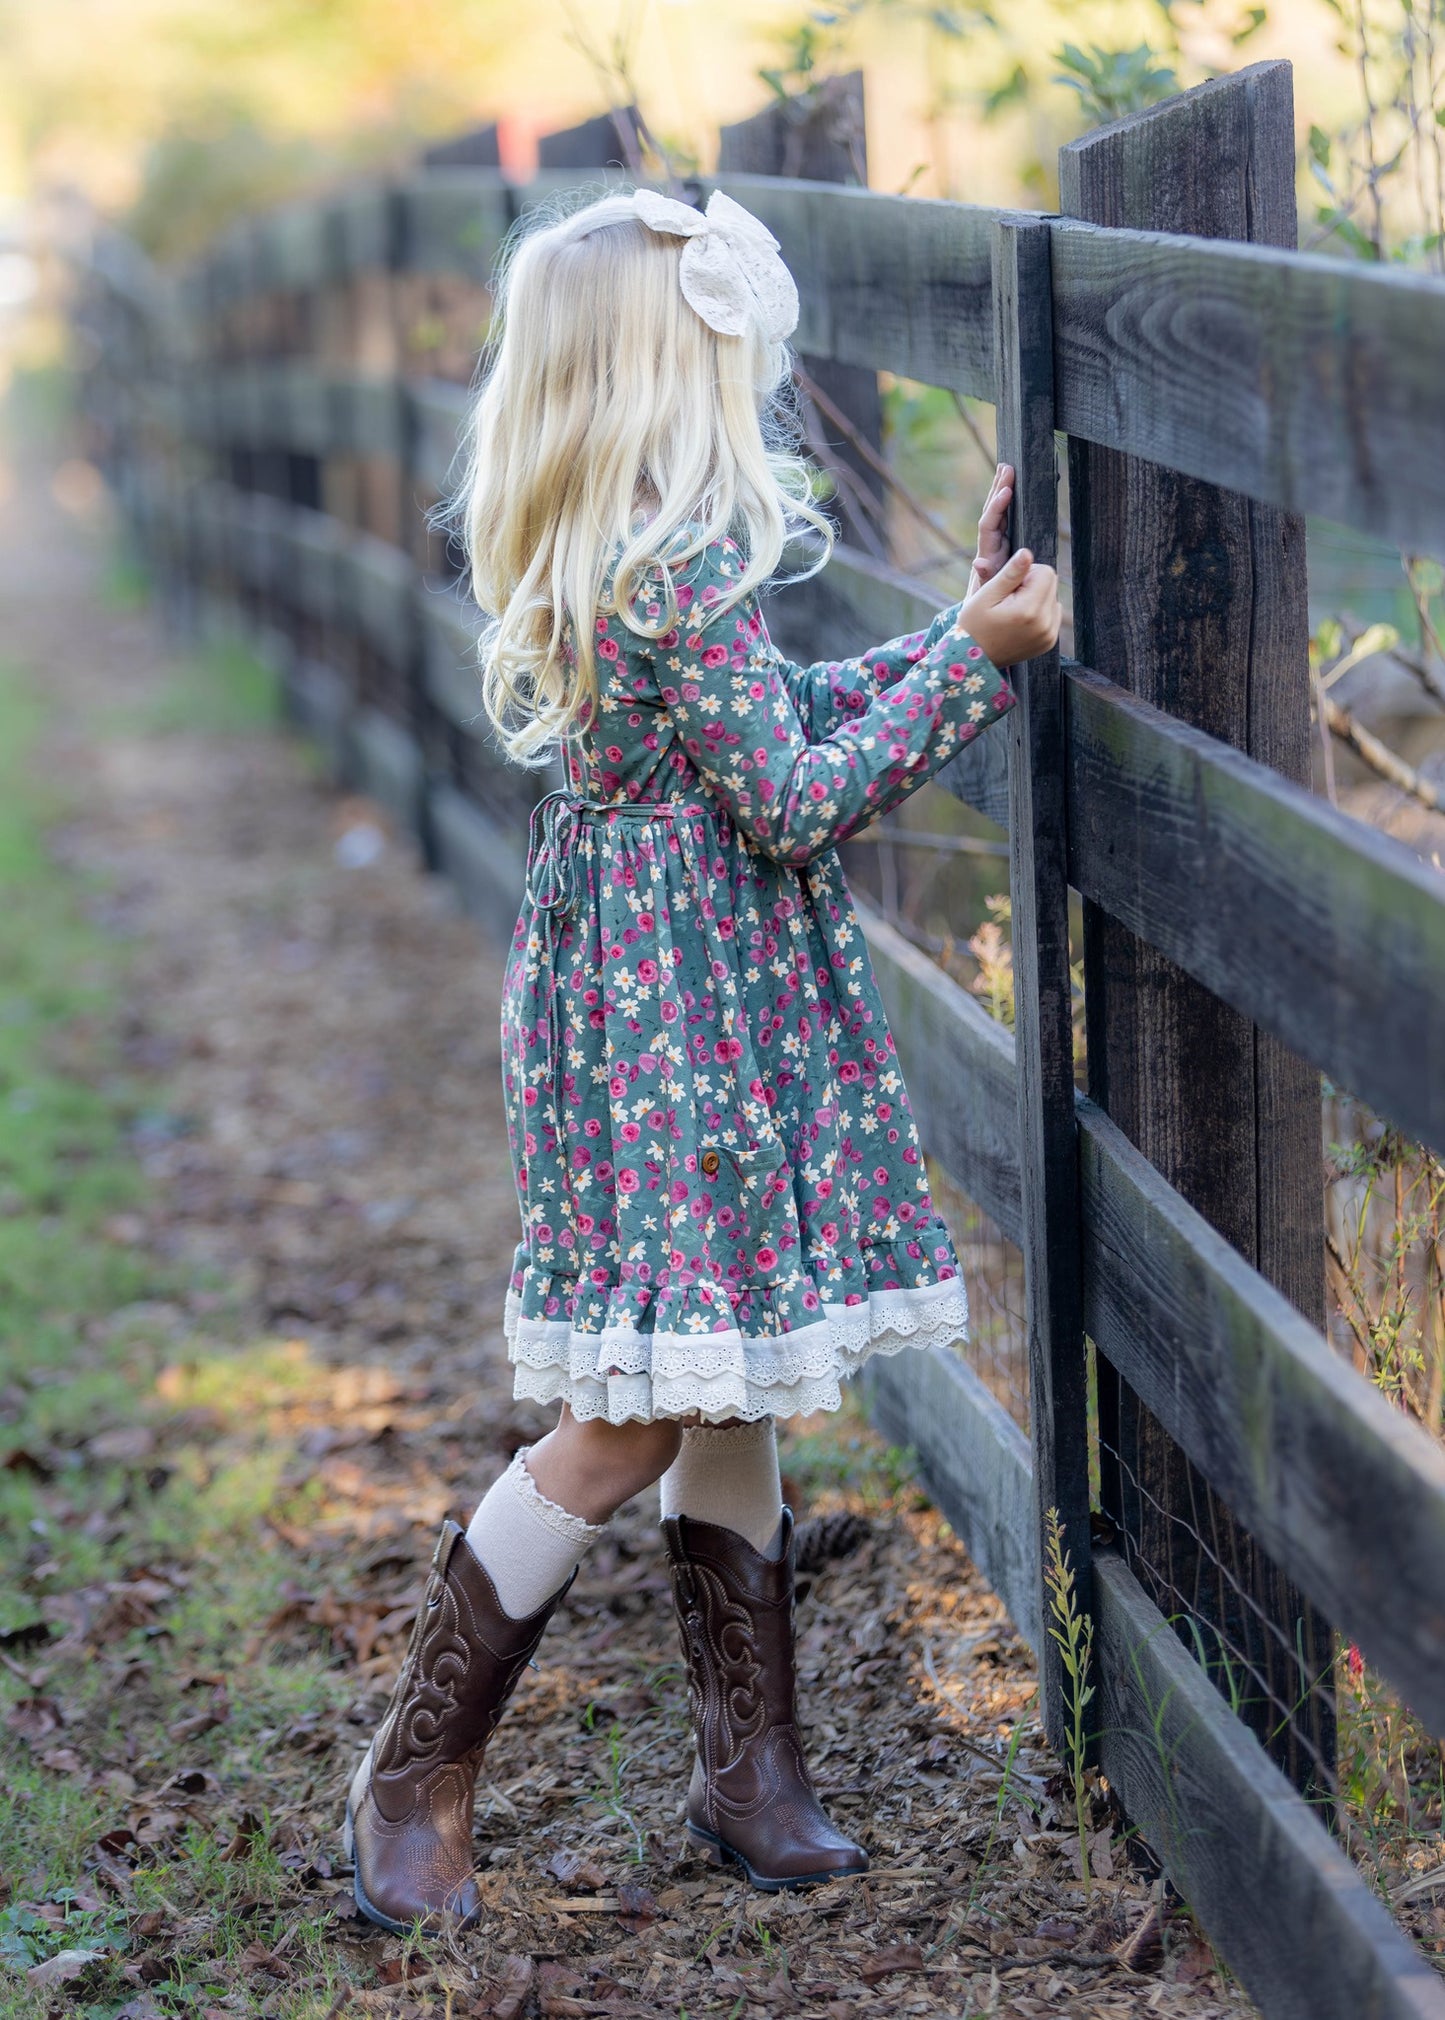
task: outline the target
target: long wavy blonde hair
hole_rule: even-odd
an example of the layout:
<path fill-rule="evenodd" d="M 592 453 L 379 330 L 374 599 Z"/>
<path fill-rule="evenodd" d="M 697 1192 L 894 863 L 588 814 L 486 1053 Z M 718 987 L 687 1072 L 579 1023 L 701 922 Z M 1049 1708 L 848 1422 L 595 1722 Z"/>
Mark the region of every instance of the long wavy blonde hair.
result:
<path fill-rule="evenodd" d="M 752 332 L 735 337 L 716 334 L 683 299 L 678 270 L 684 238 L 654 233 L 630 209 L 626 195 L 610 194 L 571 210 L 532 216 L 505 244 L 494 279 L 494 317 L 470 429 L 469 465 L 457 511 L 483 624 L 483 703 L 510 758 L 541 764 L 576 723 L 597 717 L 594 615 L 619 613 L 640 636 L 660 636 L 678 620 L 674 578 L 711 540 L 731 532 L 746 563 L 725 608 L 775 574 L 787 538 L 807 525 L 823 537 L 813 573 L 829 559 L 833 529 L 813 501 L 809 467 L 797 451 L 795 425 L 779 397 L 792 372 L 789 348 Z M 664 614 L 651 622 L 635 608 L 640 581 L 662 569 Z"/>

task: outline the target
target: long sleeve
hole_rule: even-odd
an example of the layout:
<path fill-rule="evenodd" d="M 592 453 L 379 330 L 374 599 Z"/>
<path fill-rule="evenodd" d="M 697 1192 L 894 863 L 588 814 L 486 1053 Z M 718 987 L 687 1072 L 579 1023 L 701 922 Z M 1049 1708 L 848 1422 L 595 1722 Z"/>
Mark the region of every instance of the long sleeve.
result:
<path fill-rule="evenodd" d="M 784 660 L 770 643 L 754 597 L 743 598 L 720 616 L 711 614 L 741 572 L 741 555 L 731 538 L 712 543 L 679 583 L 680 625 L 651 647 L 661 701 L 689 759 L 738 825 L 766 855 L 796 865 L 812 859 L 903 800 L 1015 703 L 1001 672 L 969 636 L 949 630 L 954 610 L 940 613 L 928 628 L 848 661 L 803 668 Z M 825 720 L 828 733 L 811 740 L 808 731 Z M 840 702 L 831 683 L 843 684 L 843 667 L 850 669 Z M 864 707 L 855 710 L 853 693 L 864 694 Z"/>
<path fill-rule="evenodd" d="M 955 603 L 940 611 L 925 630 L 908 633 L 849 658 L 819 661 L 806 666 L 793 663 L 772 647 L 781 678 L 787 687 L 810 743 L 827 737 L 865 711 L 881 691 L 896 682 L 933 649 L 953 623 L 962 604 Z M 760 635 L 764 644 L 770 644 L 765 624 Z"/>

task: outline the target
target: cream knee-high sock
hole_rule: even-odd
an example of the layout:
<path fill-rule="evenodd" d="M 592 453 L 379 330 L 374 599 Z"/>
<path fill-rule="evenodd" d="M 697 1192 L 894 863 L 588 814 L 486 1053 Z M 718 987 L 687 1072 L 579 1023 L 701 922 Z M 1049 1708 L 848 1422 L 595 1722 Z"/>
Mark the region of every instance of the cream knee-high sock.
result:
<path fill-rule="evenodd" d="M 685 1427 L 678 1457 L 661 1478 L 661 1505 L 664 1518 L 680 1514 L 732 1529 L 765 1555 L 777 1557 L 781 1541 L 781 1491 L 774 1421 L 769 1417 L 730 1426 Z"/>
<path fill-rule="evenodd" d="M 514 1619 L 526 1618 L 553 1596 L 607 1525 L 593 1525 L 543 1496 L 524 1463 L 529 1447 L 522 1447 L 478 1504 L 465 1534 L 469 1545 L 491 1579 L 504 1612 Z"/>

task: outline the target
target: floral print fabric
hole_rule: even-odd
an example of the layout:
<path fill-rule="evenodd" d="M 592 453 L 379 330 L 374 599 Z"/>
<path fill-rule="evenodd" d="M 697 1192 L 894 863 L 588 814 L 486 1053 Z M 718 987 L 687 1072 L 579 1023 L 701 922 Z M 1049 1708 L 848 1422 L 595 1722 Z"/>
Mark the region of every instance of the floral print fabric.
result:
<path fill-rule="evenodd" d="M 846 660 L 796 666 L 774 648 L 753 596 L 720 610 L 743 566 L 736 543 L 720 539 L 676 574 L 680 623 L 658 640 L 643 639 L 617 614 L 595 618 L 600 707 L 566 757 L 569 789 L 547 795 L 534 812 L 527 886 L 505 972 L 502 1017 L 504 1098 L 523 1226 L 503 1316 L 517 1394 L 615 1421 L 699 1412 L 706 1421 L 838 1407 L 841 1381 L 871 1354 L 965 1335 L 966 1295 L 950 1233 L 933 1207 L 903 1077 L 834 845 L 901 801 L 1015 701 L 1000 671 L 943 610 L 927 628 Z M 644 584 L 639 606 L 661 617 L 661 578 Z"/>

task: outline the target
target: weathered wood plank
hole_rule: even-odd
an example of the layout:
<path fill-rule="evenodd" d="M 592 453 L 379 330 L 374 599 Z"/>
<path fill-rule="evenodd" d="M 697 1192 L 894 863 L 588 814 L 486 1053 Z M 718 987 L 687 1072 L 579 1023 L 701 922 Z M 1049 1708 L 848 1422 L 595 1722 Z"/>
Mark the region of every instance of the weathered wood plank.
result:
<path fill-rule="evenodd" d="M 1445 2020 L 1445 1986 L 1300 1797 L 1231 1712 L 1117 1555 L 1101 1551 L 1095 1562 L 1101 1765 L 1109 1781 L 1228 1964 L 1270 2020 Z"/>
<path fill-rule="evenodd" d="M 1070 766 L 1069 855 L 1071 881 L 1087 898 L 1408 1132 L 1445 1151 L 1445 881 L 1397 841 L 1338 812 L 1320 798 L 1186 724 L 1179 723 L 1086 668 L 1067 667 Z"/>
<path fill-rule="evenodd" d="M 1303 769 L 1307 747 L 1308 643 L 1303 528 L 1276 509 L 1070 434 L 1069 455 L 1075 638 L 1079 656 L 1139 696 L 1267 762 Z M 1319 1236 L 1319 1087 L 1238 1012 L 1088 899 L 1083 924 L 1089 1090 L 1162 1175 L 1314 1319 L 1322 1317 L 1323 1267 Z M 1103 1363 L 1098 1393 L 1103 1507 L 1127 1536 L 1146 1588 L 1190 1607 L 1266 1680 L 1274 1703 L 1247 1710 L 1303 1783 L 1329 1779 L 1329 1687 L 1305 1687 L 1328 1672 L 1328 1637 L 1306 1620 L 1302 1637 L 1270 1632 L 1272 1619 L 1300 1622 L 1304 1609 L 1154 1421 Z M 1296 234 L 1290 65 L 1258 64 L 1120 120 L 1060 150 L 1060 210 L 1113 228 L 1182 229 L 1294 247 Z"/>
<path fill-rule="evenodd" d="M 864 75 L 860 70 L 819 80 L 803 99 L 778 98 L 746 120 L 721 129 L 717 162 L 719 176 L 736 173 L 859 186 L 868 184 Z M 831 504 L 845 540 L 879 546 L 866 500 L 878 496 L 879 482 L 863 445 L 877 455 L 882 445 L 882 403 L 876 370 L 805 352 L 798 354 L 800 409 L 806 420 L 812 453 L 835 480 Z M 851 424 L 854 440 L 831 421 L 823 403 L 828 403 Z M 821 400 L 812 399 L 807 382 L 817 389 Z"/>
<path fill-rule="evenodd" d="M 1445 1729 L 1445 1455 L 1334 1354 L 1320 1334 L 1150 1167 L 1097 1106 L 1080 1097 L 1086 1330 L 1208 1477 L 1302 1584 L 1372 1654 L 1432 1728 Z M 859 912 L 925 1145 L 956 1181 L 1018 1240 L 1017 1137 L 1011 1135 L 1015 1041 L 962 990 L 861 903 Z"/>
<path fill-rule="evenodd" d="M 1306 509 L 1422 552 L 1445 553 L 1445 501 L 1434 475 L 1445 458 L 1445 409 L 1430 367 L 1445 348 L 1445 284 L 1434 278 L 1276 248 L 1187 235 L 1185 222 L 1170 231 L 1108 228 L 1051 218 L 1059 427 L 1080 438 L 1154 461 L 1298 514 Z M 803 293 L 799 349 L 867 369 L 885 368 L 987 399 L 994 398 L 989 250 L 994 219 L 1044 217 L 784 179 L 728 175 L 709 179 L 757 212 L 779 236 Z M 392 192 L 373 188 L 288 213 L 277 271 L 292 276 L 304 245 L 320 279 L 388 262 L 399 230 L 407 264 L 484 279 L 513 211 L 531 209 L 577 179 L 556 169 L 515 190 L 485 169 L 436 169 Z M 243 297 L 273 265 L 247 227 L 227 235 L 186 278 L 212 310 Z M 1196 193 L 1212 215 L 1237 178 L 1222 174 Z M 1085 138 L 1089 147 L 1108 144 L 1108 128 Z M 400 224 L 387 206 L 399 194 Z"/>
<path fill-rule="evenodd" d="M 1161 1178 L 1097 1105 L 1079 1101 L 1086 1327 L 1097 1347 L 1270 1553 L 1386 1674 L 1431 1731 L 1445 1733 L 1445 1451 L 1339 1357 L 1320 1333 Z"/>
<path fill-rule="evenodd" d="M 1445 555 L 1445 505 L 1437 475 L 1445 449 L 1445 405 L 1432 361 L 1445 354 L 1445 283 L 1427 275 L 1263 247 L 1060 223 L 1053 237 L 1060 428 L 1083 439 L 1153 460 L 1296 513 L 1312 512 L 1418 552 Z"/>
<path fill-rule="evenodd" d="M 440 870 L 456 888 L 467 910 L 480 922 L 499 952 L 509 948 L 524 890 L 526 866 L 525 846 L 512 826 L 499 825 L 471 800 L 447 784 L 433 786 L 428 797 L 428 819 Z"/>
<path fill-rule="evenodd" d="M 892 1030 L 925 1150 L 933 1154 L 1010 1240 L 1018 1243 L 1022 1233 L 1013 1037 L 980 1004 L 856 895 L 855 906 Z"/>
<path fill-rule="evenodd" d="M 794 340 L 800 350 L 854 364 L 887 370 L 990 400 L 994 397 L 991 295 L 991 233 L 996 211 L 980 207 L 769 177 L 724 175 L 704 179 L 704 189 L 719 187 L 762 219 L 777 238 L 800 289 L 801 317 Z"/>
<path fill-rule="evenodd" d="M 872 1358 L 861 1371 L 872 1419 L 886 1437 L 915 1451 L 928 1491 L 1003 1602 L 1020 1633 L 1036 1653 L 1042 1640 L 1041 1591 L 1035 1533 L 1034 1497 L 1028 1443 L 1015 1423 L 958 1353 L 937 1347 Z"/>
<path fill-rule="evenodd" d="M 1015 985 L 1015 1048 L 1034 1495 L 1033 1530 L 1038 1561 L 1044 1562 L 1050 1517 L 1058 1520 L 1075 1575 L 1079 1605 L 1090 1609 L 1090 1527 L 1088 1379 L 1082 1320 L 1065 814 L 1065 716 L 1057 647 L 1009 670 L 1018 699 L 1007 733 L 1010 803 L 1012 933 Z M 994 230 L 994 287 L 998 454 L 1015 472 L 1008 530 L 1010 548 L 1028 547 L 1039 564 L 1056 564 L 1058 472 L 1055 449 L 1048 227 L 1001 221 Z M 1042 1717 L 1051 1741 L 1062 1754 L 1069 1733 L 1069 1687 L 1057 1641 L 1045 1634 L 1039 1652 Z"/>
<path fill-rule="evenodd" d="M 514 216 L 511 189 L 499 171 L 475 167 L 438 168 L 402 183 L 396 192 L 399 208 L 395 264 L 413 270 L 464 274 L 479 282 L 486 282 L 503 238 Z"/>

